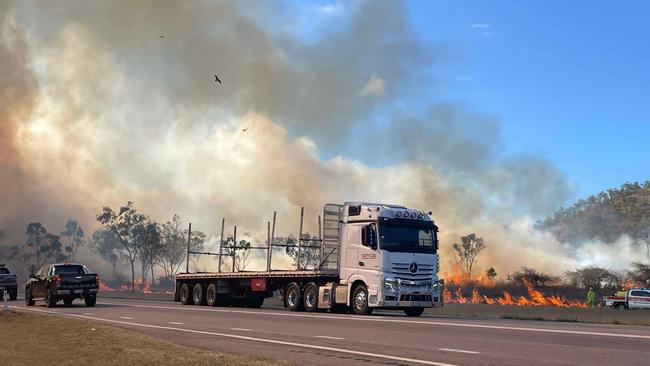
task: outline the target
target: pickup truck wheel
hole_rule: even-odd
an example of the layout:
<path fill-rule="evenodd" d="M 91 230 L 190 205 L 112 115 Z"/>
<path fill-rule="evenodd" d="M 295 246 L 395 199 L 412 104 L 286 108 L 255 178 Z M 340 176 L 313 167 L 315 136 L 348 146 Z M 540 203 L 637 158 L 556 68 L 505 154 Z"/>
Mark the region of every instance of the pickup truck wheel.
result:
<path fill-rule="evenodd" d="M 64 299 L 63 301 L 65 306 L 70 306 L 72 304 L 73 300 L 74 299 Z"/>
<path fill-rule="evenodd" d="M 16 301 L 17 299 L 17 291 L 18 290 L 9 292 L 9 297 L 10 301 Z"/>
<path fill-rule="evenodd" d="M 624 304 L 618 304 L 617 306 L 616 304 L 616 309 L 620 311 L 622 311 L 626 310 L 626 308 Z"/>
<path fill-rule="evenodd" d="M 424 309 L 423 307 L 411 307 L 413 308 L 408 308 L 404 309 L 405 314 L 409 317 L 418 317 L 423 313 Z"/>
<path fill-rule="evenodd" d="M 31 289 L 26 289 L 25 294 L 25 302 L 26 306 L 33 306 L 35 305 L 35 301 L 33 299 Z"/>
<path fill-rule="evenodd" d="M 191 300 L 190 292 L 189 287 L 187 283 L 184 283 L 181 285 L 179 299 L 182 304 L 184 305 L 188 305 L 192 303 Z"/>
<path fill-rule="evenodd" d="M 96 303 L 96 295 L 89 295 L 84 298 L 85 305 L 89 307 L 94 307 Z"/>
<path fill-rule="evenodd" d="M 369 307 L 368 302 L 368 293 L 367 289 L 365 285 L 358 285 L 355 289 L 353 294 L 352 301 L 352 308 L 355 314 L 360 315 L 370 315 L 372 312 L 372 308 Z"/>
<path fill-rule="evenodd" d="M 46 291 L 46 296 L 45 301 L 48 308 L 52 308 L 56 306 L 56 299 L 55 295 L 53 295 L 51 290 L 49 289 L 47 290 Z"/>
<path fill-rule="evenodd" d="M 204 305 L 205 303 L 205 298 L 204 294 L 203 285 L 199 283 L 198 283 L 194 285 L 192 293 L 192 297 L 194 305 Z"/>
<path fill-rule="evenodd" d="M 288 285 L 285 294 L 285 300 L 286 308 L 292 311 L 299 311 L 303 310 L 303 303 L 301 300 L 301 293 L 299 285 L 294 282 Z"/>
<path fill-rule="evenodd" d="M 309 283 L 305 288 L 303 298 L 303 303 L 305 311 L 310 312 L 316 312 L 318 309 L 318 287 L 313 283 Z"/>

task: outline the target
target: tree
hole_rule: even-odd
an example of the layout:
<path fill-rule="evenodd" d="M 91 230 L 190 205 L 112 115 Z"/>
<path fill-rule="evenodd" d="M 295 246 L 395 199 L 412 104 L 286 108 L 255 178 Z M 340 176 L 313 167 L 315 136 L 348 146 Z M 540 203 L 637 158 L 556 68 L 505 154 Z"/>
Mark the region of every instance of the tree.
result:
<path fill-rule="evenodd" d="M 30 270 L 34 271 L 49 261 L 65 261 L 68 257 L 63 251 L 71 252 L 69 247 L 64 248 L 60 241 L 60 237 L 49 233 L 45 227 L 39 222 L 28 224 L 26 231 L 26 240 L 23 247 L 23 260 Z"/>
<path fill-rule="evenodd" d="M 558 278 L 553 276 L 538 272 L 534 268 L 522 267 L 522 269 L 508 276 L 508 279 L 522 286 L 528 283 L 535 287 L 547 286 L 557 282 Z"/>
<path fill-rule="evenodd" d="M 115 235 L 126 253 L 131 266 L 131 277 L 132 281 L 131 291 L 135 292 L 135 272 L 134 263 L 138 256 L 140 249 L 140 244 L 136 239 L 134 229 L 139 225 L 146 221 L 146 217 L 142 214 L 137 212 L 134 207 L 133 202 L 129 201 L 125 206 L 121 207 L 117 213 L 108 207 L 103 207 L 102 212 L 97 216 L 97 220 L 108 230 L 112 231 Z"/>
<path fill-rule="evenodd" d="M 182 230 L 182 220 L 178 215 L 174 215 L 171 220 L 162 225 L 162 246 L 161 250 L 158 254 L 158 263 L 163 269 L 165 275 L 169 280 L 179 271 L 181 266 L 186 258 L 187 252 L 187 245 L 188 229 Z M 202 251 L 206 238 L 205 234 L 197 230 L 193 230 L 190 242 L 190 251 Z"/>
<path fill-rule="evenodd" d="M 632 270 L 628 274 L 630 279 L 635 282 L 645 287 L 650 286 L 650 265 L 645 264 L 641 263 L 632 263 Z"/>
<path fill-rule="evenodd" d="M 486 275 L 490 281 L 493 281 L 497 274 L 496 270 L 492 267 L 491 267 L 486 271 Z"/>
<path fill-rule="evenodd" d="M 136 226 L 134 230 L 135 239 L 139 244 L 140 249 L 139 256 L 142 268 L 143 287 L 146 282 L 146 274 L 149 269 L 151 272 L 152 287 L 154 284 L 154 267 L 158 260 L 158 256 L 162 251 L 163 246 L 162 237 L 162 231 L 160 225 L 148 218 L 146 221 Z"/>
<path fill-rule="evenodd" d="M 92 242 L 100 255 L 107 261 L 112 264 L 114 276 L 118 275 L 116 268 L 118 262 L 125 257 L 122 247 L 116 235 L 111 231 L 105 228 L 102 228 L 95 231 L 92 235 Z"/>
<path fill-rule="evenodd" d="M 84 242 L 84 232 L 82 228 L 78 224 L 76 220 L 69 219 L 65 226 L 65 230 L 61 232 L 61 237 L 69 237 L 70 246 L 69 244 L 70 251 L 70 255 L 73 262 L 76 257 L 77 251 L 79 247 L 83 246 Z"/>
<path fill-rule="evenodd" d="M 475 236 L 477 235 L 473 233 L 466 236 L 461 237 L 461 244 L 455 243 L 453 245 L 453 249 L 455 250 L 458 262 L 464 267 L 464 270 L 468 277 L 468 280 L 471 279 L 471 272 L 477 256 L 486 247 L 483 238 Z"/>
<path fill-rule="evenodd" d="M 224 242 L 223 248 L 226 249 L 221 252 L 223 256 L 227 256 L 234 257 L 235 260 L 234 265 L 234 271 L 244 271 L 248 264 L 248 260 L 250 255 L 251 242 L 244 240 L 240 240 L 235 244 L 233 237 L 228 237 Z"/>
<path fill-rule="evenodd" d="M 588 288 L 592 287 L 597 289 L 610 288 L 617 288 L 621 280 L 619 275 L 609 270 L 604 268 L 593 266 L 589 266 L 573 271 L 565 272 L 565 276 L 572 285 L 584 288 Z"/>
<path fill-rule="evenodd" d="M 283 243 L 286 245 L 285 249 L 285 253 L 295 261 L 296 268 L 307 269 L 315 269 L 320 263 L 321 257 L 320 252 L 320 248 L 314 248 L 308 246 L 313 246 L 314 240 L 319 239 L 318 237 L 310 235 L 309 233 L 303 233 L 302 237 L 300 255 L 300 266 L 298 266 L 298 250 L 297 245 L 298 243 L 297 238 L 292 235 L 285 237 L 276 238 L 275 242 Z M 303 245 L 307 245 L 308 247 L 304 247 Z"/>

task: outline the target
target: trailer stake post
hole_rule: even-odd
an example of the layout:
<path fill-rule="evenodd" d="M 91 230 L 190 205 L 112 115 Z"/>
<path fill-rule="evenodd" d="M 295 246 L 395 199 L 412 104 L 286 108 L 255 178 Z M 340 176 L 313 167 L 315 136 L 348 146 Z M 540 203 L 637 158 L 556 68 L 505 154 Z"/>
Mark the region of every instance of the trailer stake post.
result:
<path fill-rule="evenodd" d="M 225 222 L 225 218 L 222 218 L 221 230 L 220 243 L 219 247 L 218 264 L 218 272 L 221 272 L 222 254 L 223 248 L 224 228 Z"/>
<path fill-rule="evenodd" d="M 298 241 L 297 246 L 297 270 L 301 270 L 300 260 L 301 248 L 301 244 L 303 228 L 304 211 L 304 207 L 301 207 L 300 221 L 300 225 Z"/>
<path fill-rule="evenodd" d="M 188 234 L 187 249 L 186 268 L 186 273 L 189 273 L 189 269 L 190 253 L 191 234 L 191 221 L 189 224 Z"/>
<path fill-rule="evenodd" d="M 234 229 L 233 241 L 232 260 L 232 272 L 235 272 L 236 251 L 237 247 L 237 227 L 235 224 Z"/>
<path fill-rule="evenodd" d="M 266 265 L 267 272 L 271 272 L 272 249 L 271 240 L 271 234 L 270 221 L 267 221 L 267 267 Z"/>

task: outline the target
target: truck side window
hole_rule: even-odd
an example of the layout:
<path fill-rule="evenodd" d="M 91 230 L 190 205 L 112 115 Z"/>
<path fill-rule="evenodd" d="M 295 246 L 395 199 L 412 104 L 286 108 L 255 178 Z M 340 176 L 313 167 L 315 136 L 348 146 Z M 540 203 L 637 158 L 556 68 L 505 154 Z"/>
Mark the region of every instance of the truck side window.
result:
<path fill-rule="evenodd" d="M 631 296 L 641 296 L 639 297 L 647 296 L 645 292 L 641 291 L 632 291 L 631 294 Z"/>

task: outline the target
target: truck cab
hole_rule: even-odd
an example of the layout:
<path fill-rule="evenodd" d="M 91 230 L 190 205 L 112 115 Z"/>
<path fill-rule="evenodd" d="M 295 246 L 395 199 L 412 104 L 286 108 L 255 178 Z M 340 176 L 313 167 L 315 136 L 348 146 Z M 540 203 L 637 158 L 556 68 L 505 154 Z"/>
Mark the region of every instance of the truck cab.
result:
<path fill-rule="evenodd" d="M 438 256 L 438 229 L 428 213 L 402 206 L 355 202 L 346 202 L 341 208 L 340 233 L 340 285 L 346 286 L 348 303 L 356 313 L 370 313 L 373 308 L 404 309 L 408 316 L 419 316 L 424 308 L 441 307 L 443 283 L 438 278 L 439 261 Z"/>

